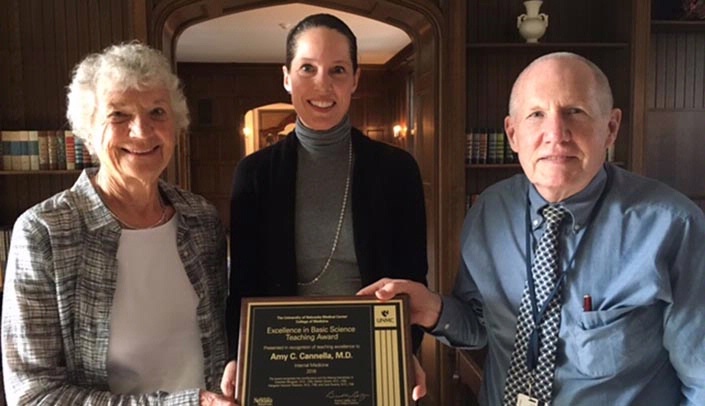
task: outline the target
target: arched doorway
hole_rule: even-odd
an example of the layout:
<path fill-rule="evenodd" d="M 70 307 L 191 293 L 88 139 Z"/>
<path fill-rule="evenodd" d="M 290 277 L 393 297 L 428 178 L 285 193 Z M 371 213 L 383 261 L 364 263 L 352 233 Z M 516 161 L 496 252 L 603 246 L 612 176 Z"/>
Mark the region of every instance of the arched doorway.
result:
<path fill-rule="evenodd" d="M 244 155 L 248 155 L 253 152 L 271 145 L 281 140 L 291 131 L 293 131 L 296 120 L 296 113 L 292 105 L 287 103 L 275 103 L 273 104 L 259 106 L 246 112 L 244 118 L 243 134 L 245 147 Z"/>
<path fill-rule="evenodd" d="M 414 126 L 415 131 L 413 151 L 421 169 L 424 186 L 428 217 L 429 283 L 432 289 L 444 292 L 450 291 L 458 262 L 458 237 L 464 213 L 464 169 L 463 150 L 465 127 L 465 41 L 466 1 L 441 2 L 428 0 L 382 0 L 361 2 L 356 0 L 327 0 L 323 1 L 306 1 L 302 3 L 343 10 L 394 25 L 405 31 L 412 39 L 415 51 L 413 83 Z M 172 59 L 178 35 L 189 26 L 210 19 L 251 9 L 289 3 L 285 1 L 257 0 L 236 0 L 157 2 L 149 12 L 148 41 L 162 50 Z M 433 340 L 426 340 L 423 347 L 422 362 L 427 372 L 429 389 L 434 404 L 449 404 L 449 395 L 444 388 L 450 387 L 449 354 Z M 245 111 L 258 105 L 283 100 L 246 101 Z"/>

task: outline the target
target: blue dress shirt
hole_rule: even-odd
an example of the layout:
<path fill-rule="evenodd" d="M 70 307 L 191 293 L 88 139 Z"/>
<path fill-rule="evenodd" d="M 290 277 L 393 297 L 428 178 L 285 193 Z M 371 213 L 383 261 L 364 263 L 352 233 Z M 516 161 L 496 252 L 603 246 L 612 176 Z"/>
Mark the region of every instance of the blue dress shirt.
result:
<path fill-rule="evenodd" d="M 552 405 L 705 405 L 705 214 L 684 196 L 660 183 L 607 164 L 583 191 L 562 202 L 571 214 L 563 223 L 560 237 L 561 271 L 567 273 L 562 292 L 563 299 Z M 527 274 L 527 203 L 529 208 L 530 241 L 539 241 L 544 226 L 540 211 L 547 203 L 523 175 L 517 175 L 487 189 L 469 211 L 463 227 L 461 267 L 452 296 L 443 297 L 443 310 L 433 334 L 451 345 L 472 348 L 488 345 L 480 403 L 484 405 L 500 405 L 515 339 L 517 315 Z M 604 191 L 604 202 L 590 225 L 586 224 L 598 198 Z M 583 296 L 592 296 L 592 311 L 583 311 Z M 576 254 L 576 246 L 582 238 L 582 246 Z"/>

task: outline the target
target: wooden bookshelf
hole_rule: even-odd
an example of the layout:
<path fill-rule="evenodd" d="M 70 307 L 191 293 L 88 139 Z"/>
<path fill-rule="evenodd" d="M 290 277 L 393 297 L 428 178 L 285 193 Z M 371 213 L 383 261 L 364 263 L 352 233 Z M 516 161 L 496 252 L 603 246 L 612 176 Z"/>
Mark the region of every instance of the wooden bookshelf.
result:
<path fill-rule="evenodd" d="M 499 164 L 466 164 L 466 168 L 479 169 L 505 169 L 520 168 L 520 164 L 518 163 L 512 163 L 506 164 L 503 163 Z"/>
<path fill-rule="evenodd" d="M 0 139 L 2 146 L 0 177 L 0 200 L 0 224 L 13 224 L 16 218 L 27 209 L 53 195 L 70 187 L 82 171 L 75 167 L 93 166 L 86 146 L 73 133 L 62 128 L 46 130 L 47 126 L 38 126 L 39 130 L 18 127 L 0 130 Z"/>
<path fill-rule="evenodd" d="M 0 176 L 25 175 L 75 175 L 80 174 L 82 170 L 18 170 L 16 171 L 12 170 L 10 171 L 0 171 Z"/>
<path fill-rule="evenodd" d="M 569 49 L 586 49 L 597 48 L 620 49 L 628 48 L 629 44 L 625 42 L 606 43 L 590 42 L 572 42 L 570 43 L 469 43 L 465 45 L 469 49 L 500 49 L 523 50 L 543 50 L 552 52 Z"/>
<path fill-rule="evenodd" d="M 692 32 L 705 32 L 705 21 L 691 21 L 669 20 L 653 20 L 651 23 L 651 31 L 655 33 Z"/>

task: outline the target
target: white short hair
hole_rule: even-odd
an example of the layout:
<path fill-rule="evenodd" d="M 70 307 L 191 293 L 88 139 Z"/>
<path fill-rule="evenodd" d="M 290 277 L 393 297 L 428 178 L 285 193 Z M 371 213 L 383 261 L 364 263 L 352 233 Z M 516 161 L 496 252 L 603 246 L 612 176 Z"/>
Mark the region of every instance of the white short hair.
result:
<path fill-rule="evenodd" d="M 75 135 L 81 139 L 91 151 L 95 152 L 91 143 L 91 131 L 96 110 L 97 93 L 101 87 L 117 90 L 166 88 L 169 93 L 171 106 L 174 113 L 174 121 L 177 132 L 187 129 L 189 124 L 189 116 L 188 109 L 179 78 L 173 73 L 169 61 L 158 51 L 136 41 L 108 47 L 100 53 L 91 54 L 82 60 L 74 69 L 71 83 L 68 87 L 67 102 L 67 118 Z"/>

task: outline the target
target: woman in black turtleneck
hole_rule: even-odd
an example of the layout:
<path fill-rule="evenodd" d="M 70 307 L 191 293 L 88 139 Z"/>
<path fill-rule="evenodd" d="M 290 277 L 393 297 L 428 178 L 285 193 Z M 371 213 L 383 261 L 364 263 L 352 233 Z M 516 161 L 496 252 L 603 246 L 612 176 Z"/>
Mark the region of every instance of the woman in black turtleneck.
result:
<path fill-rule="evenodd" d="M 290 94 L 297 116 L 296 129 L 283 140 L 242 159 L 235 172 L 231 202 L 231 274 L 227 316 L 231 359 L 236 357 L 241 298 L 255 296 L 288 296 L 353 295 L 361 288 L 383 277 L 409 279 L 425 283 L 427 268 L 425 208 L 420 172 L 414 158 L 403 150 L 370 139 L 349 124 L 348 109 L 359 79 L 356 38 L 347 25 L 337 18 L 326 14 L 307 16 L 288 33 L 286 64 L 283 68 L 284 87 Z M 413 333 L 414 351 L 418 348 L 423 332 L 417 329 Z M 228 379 L 234 373 L 226 369 L 223 392 L 230 393 Z"/>

